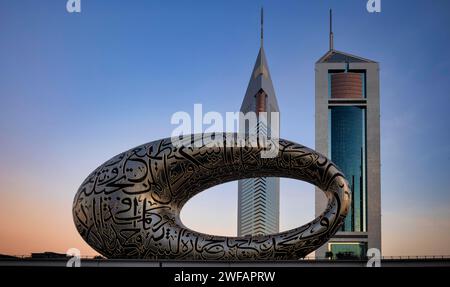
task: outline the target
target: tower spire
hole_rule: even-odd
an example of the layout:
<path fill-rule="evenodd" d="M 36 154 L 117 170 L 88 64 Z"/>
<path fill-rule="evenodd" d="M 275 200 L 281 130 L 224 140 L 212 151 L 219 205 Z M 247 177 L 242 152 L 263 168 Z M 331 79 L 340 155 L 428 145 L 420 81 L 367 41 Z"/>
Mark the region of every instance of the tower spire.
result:
<path fill-rule="evenodd" d="M 329 12 L 329 48 L 331 51 L 334 50 L 334 37 L 332 27 L 332 9 L 330 9 Z"/>
<path fill-rule="evenodd" d="M 260 27 L 260 44 L 262 48 L 263 46 L 264 33 L 263 28 L 264 20 L 263 7 L 261 7 L 261 11 L 260 22 L 261 20 Z"/>

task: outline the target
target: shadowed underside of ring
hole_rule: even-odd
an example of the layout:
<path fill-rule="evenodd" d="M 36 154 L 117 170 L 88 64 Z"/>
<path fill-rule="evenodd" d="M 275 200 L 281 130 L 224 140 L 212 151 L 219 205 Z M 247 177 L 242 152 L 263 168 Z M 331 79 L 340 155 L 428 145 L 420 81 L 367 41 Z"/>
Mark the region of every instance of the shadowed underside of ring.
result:
<path fill-rule="evenodd" d="M 194 260 L 251 260 L 296 259 L 304 257 L 328 241 L 336 232 L 346 216 L 350 202 L 350 195 L 348 183 L 344 176 L 334 164 L 322 155 L 304 146 L 285 140 L 280 140 L 278 156 L 274 158 L 261 158 L 262 147 L 237 146 L 236 141 L 231 143 L 226 141 L 223 134 L 223 145 L 214 147 L 175 147 L 170 138 L 154 141 L 129 150 L 114 157 L 93 171 L 80 186 L 73 203 L 73 218 L 78 231 L 87 243 L 97 251 L 108 258 L 132 258 Z M 263 176 L 285 177 L 306 181 L 319 187 L 328 197 L 328 205 L 324 212 L 314 220 L 300 227 L 281 233 L 262 236 L 228 237 L 204 234 L 189 229 L 180 222 L 180 211 L 184 204 L 196 194 L 209 188 L 229 181 Z M 236 133 L 231 135 L 236 140 Z"/>

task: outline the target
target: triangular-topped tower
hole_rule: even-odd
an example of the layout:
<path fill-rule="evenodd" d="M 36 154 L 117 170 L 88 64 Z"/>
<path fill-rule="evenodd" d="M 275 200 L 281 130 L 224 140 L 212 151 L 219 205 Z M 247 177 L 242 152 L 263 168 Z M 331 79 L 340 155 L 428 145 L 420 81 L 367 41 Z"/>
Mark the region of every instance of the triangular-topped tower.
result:
<path fill-rule="evenodd" d="M 256 111 L 255 101 L 256 95 L 262 91 L 266 96 L 266 103 L 267 105 L 264 111 L 268 112 L 275 111 L 279 111 L 278 105 L 272 81 L 270 73 L 268 64 L 263 46 L 261 46 L 251 75 L 245 96 L 241 106 L 241 111 L 243 112 Z"/>
<path fill-rule="evenodd" d="M 238 236 L 270 234 L 279 232 L 279 178 L 260 177 L 250 179 L 240 180 L 238 184 Z M 270 127 L 270 113 L 279 111 L 278 105 L 263 45 L 263 11 L 261 8 L 261 44 L 256 62 L 253 69 L 249 82 L 246 93 L 241 106 L 241 112 L 245 113 L 252 112 L 268 112 L 268 123 Z M 249 127 L 250 130 L 245 130 L 240 132 L 252 133 L 256 127 Z M 271 127 L 279 129 L 279 126 L 275 127 Z"/>

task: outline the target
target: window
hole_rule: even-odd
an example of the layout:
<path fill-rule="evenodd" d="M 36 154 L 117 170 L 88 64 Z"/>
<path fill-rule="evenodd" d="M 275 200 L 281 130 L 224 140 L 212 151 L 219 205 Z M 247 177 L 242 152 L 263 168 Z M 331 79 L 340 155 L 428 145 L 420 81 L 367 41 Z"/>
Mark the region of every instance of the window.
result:
<path fill-rule="evenodd" d="M 365 70 L 329 70 L 328 75 L 328 98 L 341 99 L 345 99 L 366 98 L 366 74 Z"/>
<path fill-rule="evenodd" d="M 348 215 L 346 217 L 341 231 L 355 232 L 363 232 L 367 230 L 366 215 L 366 143 L 365 129 L 366 123 L 365 108 L 354 106 L 334 106 L 329 108 L 329 122 L 330 126 L 329 135 L 329 155 L 334 163 L 339 167 L 346 177 L 349 182 L 352 196 L 352 200 Z"/>
<path fill-rule="evenodd" d="M 343 260 L 357 260 L 366 258 L 367 247 L 367 243 L 363 242 L 335 242 L 333 243 L 329 243 L 328 248 L 332 255 L 332 259 Z"/>

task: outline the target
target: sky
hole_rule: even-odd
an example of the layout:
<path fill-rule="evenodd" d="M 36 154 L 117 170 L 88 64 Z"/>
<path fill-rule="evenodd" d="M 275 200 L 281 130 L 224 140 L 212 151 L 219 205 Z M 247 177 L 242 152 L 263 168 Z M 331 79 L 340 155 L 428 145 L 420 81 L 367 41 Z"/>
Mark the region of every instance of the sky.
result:
<path fill-rule="evenodd" d="M 84 256 L 96 254 L 78 234 L 72 220 L 72 201 L 79 186 L 92 170 L 113 156 L 138 145 L 169 136 L 175 127 L 170 122 L 172 114 L 181 110 L 193 114 L 194 103 L 202 103 L 204 111 L 216 111 L 222 114 L 239 110 L 259 48 L 259 8 L 264 5 L 264 46 L 281 113 L 281 137 L 314 148 L 314 64 L 328 49 L 328 9 L 333 8 L 335 49 L 380 62 L 381 100 L 382 253 L 386 256 L 413 255 L 450 255 L 450 138 L 449 134 L 450 76 L 450 1 L 381 0 L 381 13 L 367 13 L 365 0 L 251 1 L 121 1 L 81 0 L 81 13 L 67 13 L 65 0 L 0 0 L 0 254 L 22 255 L 45 251 L 65 252 L 70 248 L 78 248 Z M 204 191 L 188 202 L 181 215 L 183 223 L 197 231 L 235 236 L 237 221 L 237 182 L 231 182 Z M 281 179 L 281 230 L 298 227 L 314 218 L 314 187 L 300 181 Z"/>

